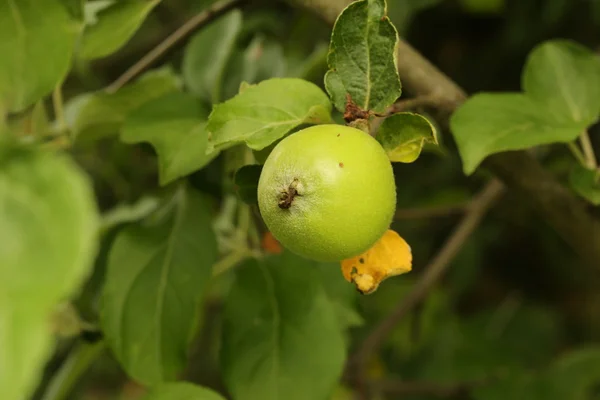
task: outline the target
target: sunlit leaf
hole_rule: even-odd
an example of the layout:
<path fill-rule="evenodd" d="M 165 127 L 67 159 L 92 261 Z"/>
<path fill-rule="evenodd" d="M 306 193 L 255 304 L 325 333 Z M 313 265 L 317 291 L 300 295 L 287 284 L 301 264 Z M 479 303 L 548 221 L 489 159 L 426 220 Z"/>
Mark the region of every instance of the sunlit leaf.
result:
<path fill-rule="evenodd" d="M 342 272 L 346 280 L 355 284 L 356 288 L 363 294 L 370 294 L 377 290 L 381 282 L 390 277 L 395 276 L 409 272 L 412 268 L 412 255 L 410 246 L 393 230 L 388 230 L 371 248 L 361 255 L 341 261 Z"/>
<path fill-rule="evenodd" d="M 246 143 L 251 149 L 258 150 L 263 149 L 282 137 L 294 128 L 305 123 L 325 123 L 331 121 L 331 104 L 327 96 L 318 86 L 305 80 L 294 78 L 273 78 L 248 87 L 239 94 L 226 102 L 214 106 L 207 128 L 209 132 L 209 151 L 226 148 L 241 143 Z"/>
<path fill-rule="evenodd" d="M 428 119 L 418 114 L 405 112 L 407 113 L 398 113 L 386 118 L 381 125 L 377 133 L 376 137 L 386 151 L 391 161 L 396 162 L 410 163 L 415 161 L 419 156 L 425 144 L 428 143 L 436 144 L 437 142 L 435 127 L 430 123 Z"/>
<path fill-rule="evenodd" d="M 71 65 L 71 58 L 76 38 L 83 24 L 74 17 L 65 4 L 59 0 L 46 0 L 42 2 L 35 0 L 2 0 L 0 4 L 0 54 L 4 55 L 0 59 L 0 106 L 7 111 L 16 112 L 23 110 L 51 92 L 65 77 Z"/>
<path fill-rule="evenodd" d="M 81 170 L 66 156 L 18 148 L 3 144 L 0 148 L 0 239 L 0 347 L 0 385 L 3 399 L 14 400 L 29 398 L 42 376 L 44 367 L 54 348 L 51 318 L 58 304 L 73 295 L 90 271 L 97 247 L 98 212 L 91 183 Z"/>
<path fill-rule="evenodd" d="M 225 400 L 222 396 L 212 390 L 186 382 L 175 382 L 173 383 L 164 384 L 151 388 L 150 391 L 140 400 Z"/>
<path fill-rule="evenodd" d="M 159 0 L 130 0 L 126 1 L 117 1 L 100 10 L 93 17 L 94 23 L 86 26 L 78 46 L 77 56 L 83 59 L 92 59 L 104 57 L 119 50 L 134 34 L 154 7 L 161 1 Z M 86 4 L 86 8 L 94 5 L 94 3 L 106 3 L 103 1 L 95 1 Z"/>

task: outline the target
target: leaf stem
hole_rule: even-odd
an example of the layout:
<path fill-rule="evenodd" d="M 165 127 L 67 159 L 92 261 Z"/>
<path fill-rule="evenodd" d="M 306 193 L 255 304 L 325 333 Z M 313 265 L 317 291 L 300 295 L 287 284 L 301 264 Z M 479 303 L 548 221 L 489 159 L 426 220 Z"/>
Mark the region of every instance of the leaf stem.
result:
<path fill-rule="evenodd" d="M 180 41 L 196 30 L 208 24 L 230 10 L 243 4 L 245 0 L 222 0 L 215 3 L 207 9 L 194 16 L 182 25 L 140 59 L 104 90 L 109 93 L 114 93 L 119 89 L 138 75 L 158 59 L 171 48 Z"/>
<path fill-rule="evenodd" d="M 88 368 L 101 352 L 105 345 L 103 340 L 93 343 L 81 342 L 76 348 L 72 350 L 67 359 L 60 368 L 58 372 L 53 376 L 44 394 L 42 400 L 62 400 L 66 398 L 73 387 L 81 376 Z"/>
<path fill-rule="evenodd" d="M 581 145 L 583 149 L 583 152 L 585 156 L 586 166 L 590 169 L 595 169 L 597 166 L 597 162 L 589 135 L 587 131 L 584 131 L 580 136 Z"/>
<path fill-rule="evenodd" d="M 222 274 L 226 272 L 240 263 L 246 259 L 251 257 L 255 254 L 251 250 L 246 247 L 230 253 L 217 262 L 213 265 L 213 269 L 212 276 L 215 277 Z"/>
<path fill-rule="evenodd" d="M 582 166 L 586 166 L 587 165 L 586 160 L 583 154 L 575 142 L 568 142 L 567 145 L 569 149 L 574 156 L 577 160 Z"/>
<path fill-rule="evenodd" d="M 62 83 L 59 83 L 55 88 L 52 94 L 53 107 L 55 115 L 55 119 L 58 125 L 58 133 L 63 134 L 66 130 L 66 123 L 64 111 L 64 103 L 62 93 Z"/>

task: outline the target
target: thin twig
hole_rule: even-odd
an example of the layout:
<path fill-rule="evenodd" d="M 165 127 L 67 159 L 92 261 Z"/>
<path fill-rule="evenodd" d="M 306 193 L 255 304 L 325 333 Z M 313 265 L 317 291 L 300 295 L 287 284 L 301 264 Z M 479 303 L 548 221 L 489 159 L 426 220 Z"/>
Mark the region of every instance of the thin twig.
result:
<path fill-rule="evenodd" d="M 585 155 L 586 165 L 589 169 L 595 169 L 597 166 L 597 162 L 591 142 L 587 131 L 585 131 L 580 135 L 580 139 L 584 155 Z"/>
<path fill-rule="evenodd" d="M 66 130 L 66 123 L 64 111 L 64 105 L 62 93 L 62 85 L 60 82 L 55 88 L 52 94 L 52 100 L 55 117 L 57 124 L 59 133 L 63 135 Z"/>
<path fill-rule="evenodd" d="M 586 166 L 587 164 L 585 157 L 575 142 L 568 142 L 567 145 L 569 149 L 574 156 L 577 160 L 582 166 Z"/>
<path fill-rule="evenodd" d="M 474 388 L 486 384 L 487 380 L 449 384 L 443 384 L 432 382 L 411 382 L 391 380 L 384 380 L 370 383 L 370 387 L 377 392 L 396 395 L 397 396 L 429 396 L 443 398 L 449 398 L 461 396 L 463 397 Z"/>
<path fill-rule="evenodd" d="M 473 200 L 467 214 L 463 217 L 441 249 L 425 268 L 423 273 L 411 292 L 399 302 L 396 308 L 389 314 L 372 330 L 350 362 L 351 367 L 355 368 L 356 374 L 355 379 L 359 384 L 357 389 L 365 391 L 364 381 L 365 377 L 364 370 L 369 359 L 378 349 L 387 336 L 391 333 L 398 323 L 418 304 L 426 297 L 429 291 L 438 281 L 452 260 L 458 253 L 465 242 L 475 230 L 486 212 L 500 196 L 505 187 L 498 180 L 494 179 L 488 183 L 485 187 Z"/>
<path fill-rule="evenodd" d="M 423 107 L 428 107 L 437 108 L 442 106 L 442 101 L 443 99 L 438 96 L 432 95 L 424 95 L 413 98 L 404 99 L 400 100 L 395 103 L 387 110 L 386 114 L 389 115 L 396 113 L 412 110 Z"/>
<path fill-rule="evenodd" d="M 243 4 L 245 0 L 222 0 L 215 3 L 210 7 L 191 18 L 140 59 L 104 90 L 109 93 L 113 93 L 130 81 L 138 75 L 158 59 L 172 47 L 180 41 L 196 30 L 208 24 L 220 16 L 231 10 Z"/>
<path fill-rule="evenodd" d="M 440 217 L 457 214 L 461 214 L 467 212 L 470 206 L 470 202 L 466 202 L 468 203 L 441 206 L 435 207 L 407 208 L 401 209 L 397 209 L 395 215 L 395 219 L 423 219 L 427 218 Z"/>

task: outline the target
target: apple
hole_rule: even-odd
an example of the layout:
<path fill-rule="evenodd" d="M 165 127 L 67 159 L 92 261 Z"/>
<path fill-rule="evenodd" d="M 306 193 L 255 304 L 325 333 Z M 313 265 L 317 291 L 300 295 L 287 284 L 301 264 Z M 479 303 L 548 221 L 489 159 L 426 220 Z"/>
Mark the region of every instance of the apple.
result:
<path fill-rule="evenodd" d="M 261 215 L 268 229 L 281 244 L 292 252 L 309 259 L 325 262 L 339 261 L 361 254 L 377 242 L 387 230 L 392 220 L 396 205 L 396 189 L 392 166 L 387 154 L 378 142 L 368 134 L 355 128 L 333 124 L 312 126 L 289 135 L 277 144 L 266 159 L 258 182 L 258 202 Z"/>

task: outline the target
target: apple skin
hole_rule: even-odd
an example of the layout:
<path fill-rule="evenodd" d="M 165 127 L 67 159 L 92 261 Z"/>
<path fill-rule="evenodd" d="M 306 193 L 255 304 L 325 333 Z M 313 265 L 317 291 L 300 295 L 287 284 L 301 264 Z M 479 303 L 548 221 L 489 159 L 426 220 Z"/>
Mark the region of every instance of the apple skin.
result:
<path fill-rule="evenodd" d="M 391 163 L 383 148 L 373 137 L 363 131 L 343 125 L 327 124 L 313 126 L 289 135 L 276 145 L 265 161 L 258 185 L 258 201 L 260 212 L 268 229 L 283 246 L 292 252 L 309 259 L 324 262 L 336 262 L 361 254 L 378 241 L 389 227 L 396 208 L 396 187 Z"/>

